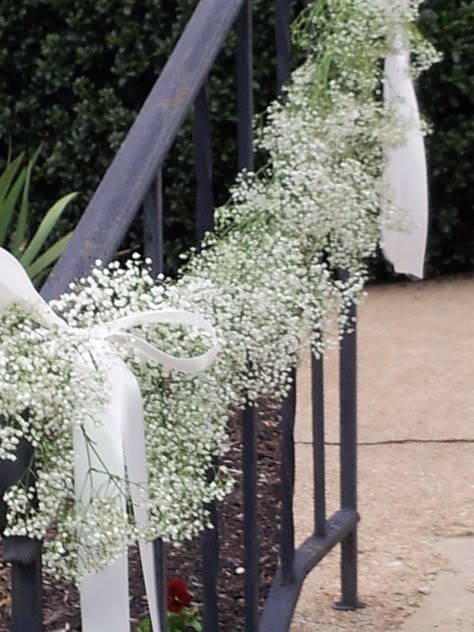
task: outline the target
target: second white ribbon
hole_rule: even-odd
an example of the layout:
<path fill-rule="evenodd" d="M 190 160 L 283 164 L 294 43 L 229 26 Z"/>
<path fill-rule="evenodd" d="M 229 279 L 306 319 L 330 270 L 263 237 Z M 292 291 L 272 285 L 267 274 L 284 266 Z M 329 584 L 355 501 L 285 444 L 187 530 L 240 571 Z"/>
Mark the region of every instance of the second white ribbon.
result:
<path fill-rule="evenodd" d="M 396 50 L 385 58 L 384 103 L 407 125 L 406 140 L 402 147 L 386 149 L 385 182 L 389 188 L 395 204 L 406 217 L 410 225 L 404 231 L 386 224 L 382 226 L 382 248 L 385 256 L 393 265 L 396 272 L 422 278 L 426 247 L 428 224 L 428 191 L 427 168 L 423 135 L 418 105 L 414 87 L 410 74 L 410 51 L 407 33 L 399 33 L 395 39 Z M 406 6 L 409 0 L 392 0 Z"/>

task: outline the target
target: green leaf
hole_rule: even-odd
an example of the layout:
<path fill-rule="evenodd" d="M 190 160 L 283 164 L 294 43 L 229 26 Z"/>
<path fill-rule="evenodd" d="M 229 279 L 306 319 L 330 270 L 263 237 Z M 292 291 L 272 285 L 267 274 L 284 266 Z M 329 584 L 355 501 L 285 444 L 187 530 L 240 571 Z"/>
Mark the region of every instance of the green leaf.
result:
<path fill-rule="evenodd" d="M 11 161 L 9 156 L 6 168 L 5 168 L 0 177 L 0 205 L 3 202 L 20 167 L 23 159 L 23 152 L 15 160 Z"/>
<path fill-rule="evenodd" d="M 26 179 L 27 169 L 23 168 L 18 175 L 16 169 L 11 169 L 13 162 L 7 169 L 7 177 L 3 184 L 9 187 L 0 192 L 0 244 L 4 244 L 8 235 L 8 231 L 12 218 L 14 209 L 20 196 Z"/>
<path fill-rule="evenodd" d="M 72 231 L 60 239 L 55 243 L 44 253 L 37 258 L 33 263 L 25 267 L 31 279 L 36 286 L 44 275 L 47 270 L 60 256 L 64 250 L 74 231 Z M 19 260 L 23 263 L 21 259 Z"/>
<path fill-rule="evenodd" d="M 29 215 L 29 201 L 31 177 L 32 171 L 37 161 L 42 147 L 40 146 L 29 161 L 27 167 L 26 177 L 23 189 L 22 199 L 20 209 L 16 223 L 16 227 L 11 244 L 11 252 L 15 257 L 19 258 L 21 254 L 21 250 L 26 238 L 26 230 L 28 225 Z"/>
<path fill-rule="evenodd" d="M 195 632 L 202 632 L 203 628 L 202 624 L 198 621 L 195 621 L 191 623 L 190 626 Z"/>
<path fill-rule="evenodd" d="M 136 628 L 136 632 L 151 632 L 151 626 L 150 619 L 147 618 L 142 620 L 138 623 Z"/>
<path fill-rule="evenodd" d="M 78 193 L 70 193 L 59 200 L 50 208 L 41 222 L 34 236 L 22 256 L 21 261 L 25 267 L 29 267 L 44 245 L 51 232 L 67 205 Z"/>

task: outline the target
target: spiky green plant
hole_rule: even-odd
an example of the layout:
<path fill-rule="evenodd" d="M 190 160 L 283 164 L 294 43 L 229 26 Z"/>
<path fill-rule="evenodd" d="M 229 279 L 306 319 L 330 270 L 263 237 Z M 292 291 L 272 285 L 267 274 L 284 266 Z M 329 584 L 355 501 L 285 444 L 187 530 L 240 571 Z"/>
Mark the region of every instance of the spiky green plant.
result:
<path fill-rule="evenodd" d="M 40 152 L 40 147 L 28 161 L 23 153 L 13 159 L 9 156 L 6 166 L 0 176 L 0 246 L 7 248 L 11 253 L 21 261 L 33 281 L 37 286 L 43 280 L 48 270 L 61 254 L 71 236 L 70 232 L 48 246 L 49 238 L 57 222 L 68 204 L 78 193 L 71 193 L 62 197 L 51 206 L 44 215 L 39 225 L 31 234 L 30 217 L 30 193 L 32 173 Z"/>

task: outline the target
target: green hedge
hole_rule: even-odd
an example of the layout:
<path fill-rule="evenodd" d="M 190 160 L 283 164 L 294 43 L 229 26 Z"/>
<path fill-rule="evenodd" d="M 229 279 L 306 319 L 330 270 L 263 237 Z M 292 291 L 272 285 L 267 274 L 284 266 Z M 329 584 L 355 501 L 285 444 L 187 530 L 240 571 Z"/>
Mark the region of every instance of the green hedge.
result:
<path fill-rule="evenodd" d="M 10 140 L 16 153 L 22 150 L 31 151 L 43 142 L 43 157 L 33 190 L 38 214 L 62 194 L 75 190 L 80 191 L 78 201 L 67 216 L 68 225 L 73 225 L 93 192 L 165 62 L 195 5 L 196 0 L 23 0 L 19 3 L 2 3 L 0 14 L 0 140 L 0 156 L 5 156 Z M 422 18 L 423 30 L 445 54 L 445 60 L 422 79 L 419 88 L 423 108 L 436 129 L 428 142 L 430 164 L 433 217 L 429 257 L 432 272 L 470 267 L 474 263 L 473 210 L 473 187 L 469 186 L 474 160 L 468 153 L 474 137 L 474 124 L 470 119 L 473 102 L 473 57 L 472 28 L 474 9 L 471 0 L 428 0 Z M 235 38 L 232 34 L 211 77 L 210 90 L 213 119 L 216 193 L 217 203 L 224 201 L 236 167 L 236 141 Z M 166 201 L 166 238 L 176 249 L 193 240 L 194 190 L 190 126 L 188 121 L 180 133 L 165 169 Z M 274 39 L 271 15 L 273 0 L 255 0 L 256 110 L 262 111 L 274 93 Z M 127 247 L 138 242 L 140 226 L 136 224 L 127 241 Z M 295 13 L 304 4 L 304 0 L 293 2 Z M 170 247 L 167 258 L 174 259 L 175 251 Z"/>
<path fill-rule="evenodd" d="M 430 192 L 432 213 L 428 257 L 428 268 L 431 273 L 449 272 L 474 268 L 474 187 L 473 183 L 474 157 L 474 2 L 470 0 L 430 0 L 424 3 L 420 22 L 422 30 L 443 54 L 443 61 L 430 69 L 419 81 L 419 95 L 424 113 L 433 126 L 434 132 L 427 140 L 430 180 Z"/>
<path fill-rule="evenodd" d="M 5 3 L 0 12 L 0 93 L 2 100 L 0 119 L 1 156 L 5 156 L 10 138 L 16 154 L 23 149 L 31 151 L 42 142 L 44 159 L 37 174 L 35 192 L 38 212 L 63 193 L 75 190 L 81 192 L 77 202 L 68 215 L 69 226 L 74 224 L 100 180 L 161 70 L 198 0 L 26 0 L 20 3 Z M 235 34 L 231 33 L 211 77 L 210 85 L 215 163 L 216 200 L 219 204 L 227 198 L 227 187 L 236 172 L 236 123 Z M 194 184 L 190 122 L 186 122 L 165 167 L 166 217 L 165 236 L 169 245 L 168 258 L 173 260 L 176 250 L 193 241 Z M 274 94 L 275 84 L 274 41 L 272 15 L 273 0 L 256 0 L 255 49 L 259 67 L 255 79 L 257 110 L 263 110 Z M 139 241 L 137 222 L 125 245 L 130 246 Z M 295 10 L 302 7 L 303 0 L 297 0 Z"/>

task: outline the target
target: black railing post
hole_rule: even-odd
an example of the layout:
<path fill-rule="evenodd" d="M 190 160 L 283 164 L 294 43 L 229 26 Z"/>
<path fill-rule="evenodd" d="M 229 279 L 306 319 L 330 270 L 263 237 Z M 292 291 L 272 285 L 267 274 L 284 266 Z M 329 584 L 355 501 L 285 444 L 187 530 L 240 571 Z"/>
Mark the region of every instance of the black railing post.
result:
<path fill-rule="evenodd" d="M 11 604 L 11 632 L 42 632 L 42 587 L 41 564 L 41 542 L 24 537 L 7 537 L 2 539 L 4 561 L 10 563 L 12 569 Z M 19 444 L 16 461 L 0 461 L 0 498 L 11 485 L 22 479 L 26 486 L 33 485 L 33 447 L 23 440 Z M 5 527 L 6 509 L 2 501 L 0 505 L 0 531 Z"/>
<path fill-rule="evenodd" d="M 237 95 L 238 117 L 238 170 L 246 169 L 253 172 L 254 166 L 253 127 L 254 106 L 253 87 L 253 39 L 252 0 L 246 0 L 239 15 L 237 23 Z"/>
<path fill-rule="evenodd" d="M 340 405 L 341 475 L 341 503 L 343 508 L 357 509 L 357 335 L 355 322 L 356 314 L 356 307 L 352 304 L 348 316 L 348 324 L 340 344 Z"/>
<path fill-rule="evenodd" d="M 254 406 L 248 405 L 243 413 L 242 420 L 243 462 L 242 466 L 243 472 L 244 539 L 244 566 L 245 570 L 244 583 L 245 607 L 245 632 L 257 632 L 259 608 L 258 594 L 259 576 L 257 501 L 257 445 L 256 430 L 257 412 Z"/>
<path fill-rule="evenodd" d="M 282 500 L 280 534 L 280 545 L 281 579 L 283 586 L 294 582 L 295 539 L 293 505 L 293 501 L 295 477 L 295 451 L 294 432 L 296 409 L 296 370 L 293 369 L 291 389 L 282 407 L 281 485 Z M 276 82 L 277 94 L 281 91 L 282 87 L 288 80 L 291 70 L 290 27 L 290 7 L 289 0 L 274 0 L 275 23 L 276 59 Z"/>
<path fill-rule="evenodd" d="M 163 208 L 162 185 L 162 169 L 160 168 L 156 178 L 153 182 L 143 202 L 144 218 L 144 248 L 145 256 L 152 259 L 151 272 L 154 277 L 163 272 Z M 167 632 L 167 553 L 165 543 L 160 539 L 156 539 L 153 543 L 156 578 L 156 587 L 157 593 L 156 598 L 160 620 L 161 632 Z"/>
<path fill-rule="evenodd" d="M 257 412 L 254 405 L 248 405 L 242 414 L 243 472 L 244 542 L 244 595 L 245 599 L 244 612 L 246 632 L 258 632 L 259 600 L 258 594 L 259 578 L 258 526 L 257 515 L 257 441 L 256 434 Z M 237 101 L 238 123 L 238 170 L 254 171 L 253 122 L 254 107 L 253 86 L 253 4 L 251 0 L 245 0 L 237 20 Z"/>
<path fill-rule="evenodd" d="M 42 615 L 42 586 L 41 563 L 41 542 L 22 537 L 4 538 L 3 545 L 3 556 L 5 561 L 11 564 L 11 632 L 43 632 Z"/>
<path fill-rule="evenodd" d="M 211 125 L 206 82 L 199 91 L 194 104 L 193 135 L 194 156 L 197 187 L 196 200 L 196 238 L 199 245 L 206 232 L 213 229 L 214 206 L 212 180 L 212 146 Z M 217 588 L 219 569 L 219 527 L 217 505 L 214 500 L 208 507 L 212 528 L 204 531 L 201 538 L 201 548 L 203 567 L 203 629 L 210 632 L 219 632 Z M 214 477 L 214 472 L 211 468 L 208 474 L 210 480 Z"/>
<path fill-rule="evenodd" d="M 166 544 L 160 539 L 156 539 L 153 543 L 156 578 L 156 586 L 157 594 L 156 596 L 159 616 L 160 620 L 161 632 L 167 632 L 168 628 L 167 621 L 167 555 Z"/>
<path fill-rule="evenodd" d="M 340 468 L 341 503 L 342 509 L 351 509 L 357 511 L 357 342 L 356 319 L 357 313 L 355 304 L 352 304 L 349 310 L 347 326 L 340 345 Z M 345 610 L 351 610 L 363 606 L 358 602 L 357 569 L 357 526 L 341 543 L 341 601 L 334 605 L 336 609 Z"/>
<path fill-rule="evenodd" d="M 197 188 L 196 199 L 196 238 L 199 243 L 207 231 L 211 231 L 213 227 L 214 204 L 212 182 L 212 145 L 211 126 L 206 83 L 198 93 L 194 106 L 193 135 L 194 156 Z"/>
<path fill-rule="evenodd" d="M 214 527 L 211 529 L 206 529 L 203 533 L 201 539 L 201 549 L 203 572 L 203 629 L 207 632 L 218 632 L 219 628 L 218 617 L 218 610 L 217 589 L 219 566 L 219 542 L 217 505 L 215 501 L 208 506 L 210 517 L 210 522 Z M 210 479 L 214 476 L 214 472 L 210 471 L 209 475 Z"/>
<path fill-rule="evenodd" d="M 145 256 L 152 259 L 152 263 L 151 272 L 154 277 L 163 271 L 163 208 L 162 185 L 162 171 L 160 167 L 157 176 L 150 188 L 144 200 L 143 206 L 144 210 L 144 246 Z"/>
<path fill-rule="evenodd" d="M 293 583 L 294 579 L 295 541 L 294 516 L 293 502 L 295 478 L 295 440 L 294 435 L 296 408 L 296 370 L 292 370 L 291 378 L 292 382 L 289 393 L 283 404 L 281 412 L 282 424 L 281 453 L 281 514 L 280 537 L 280 554 L 282 583 L 286 585 Z"/>
<path fill-rule="evenodd" d="M 290 4 L 289 0 L 275 0 L 274 10 L 275 12 L 275 27 L 276 49 L 276 66 L 277 94 L 281 91 L 282 86 L 286 83 L 290 76 L 291 70 L 291 25 Z"/>
<path fill-rule="evenodd" d="M 312 353 L 311 359 L 312 391 L 312 423 L 313 445 L 313 478 L 314 500 L 314 531 L 316 536 L 326 536 L 326 496 L 325 473 L 325 430 L 324 407 L 324 385 L 323 358 Z"/>

